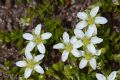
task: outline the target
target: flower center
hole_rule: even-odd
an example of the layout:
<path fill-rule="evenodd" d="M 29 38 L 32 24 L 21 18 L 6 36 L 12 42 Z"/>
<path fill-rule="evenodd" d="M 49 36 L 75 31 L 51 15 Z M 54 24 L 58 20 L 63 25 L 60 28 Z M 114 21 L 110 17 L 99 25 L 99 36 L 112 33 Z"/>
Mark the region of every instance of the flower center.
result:
<path fill-rule="evenodd" d="M 86 53 L 85 55 L 85 59 L 89 60 L 93 57 L 91 53 Z"/>
<path fill-rule="evenodd" d="M 84 45 L 87 46 L 90 42 L 89 38 L 85 37 L 84 36 L 83 41 Z"/>
<path fill-rule="evenodd" d="M 89 25 L 93 24 L 95 20 L 93 19 L 95 18 L 89 18 L 88 23 Z"/>
<path fill-rule="evenodd" d="M 35 41 L 37 43 L 41 43 L 42 41 L 43 40 L 39 37 L 41 36 L 36 36 Z"/>
<path fill-rule="evenodd" d="M 28 64 L 27 66 L 32 69 L 32 67 L 33 69 L 35 64 L 37 64 L 33 61 L 35 60 L 30 60 L 29 59 Z"/>
<path fill-rule="evenodd" d="M 66 44 L 65 49 L 66 50 L 70 52 L 73 48 L 73 47 L 71 43 L 67 43 L 69 44 Z"/>

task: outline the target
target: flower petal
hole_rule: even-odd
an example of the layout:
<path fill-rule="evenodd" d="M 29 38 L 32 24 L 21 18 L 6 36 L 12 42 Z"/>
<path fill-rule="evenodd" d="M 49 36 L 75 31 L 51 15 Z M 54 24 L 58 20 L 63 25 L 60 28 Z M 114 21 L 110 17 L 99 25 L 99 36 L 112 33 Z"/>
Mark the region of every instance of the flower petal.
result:
<path fill-rule="evenodd" d="M 96 50 L 96 54 L 94 55 L 98 56 L 101 55 L 101 50 Z"/>
<path fill-rule="evenodd" d="M 24 33 L 23 36 L 24 39 L 29 40 L 33 40 L 34 38 L 34 36 L 32 34 L 28 33 Z"/>
<path fill-rule="evenodd" d="M 61 57 L 62 61 L 65 62 L 68 58 L 69 52 L 64 50 Z"/>
<path fill-rule="evenodd" d="M 117 73 L 117 71 L 113 71 L 113 73 L 112 71 L 108 77 L 108 80 L 115 80 Z"/>
<path fill-rule="evenodd" d="M 88 46 L 87 44 L 87 48 L 90 53 L 91 51 L 91 54 L 95 55 L 96 54 L 96 50 L 93 44 L 89 44 Z"/>
<path fill-rule="evenodd" d="M 77 40 L 77 39 L 74 35 L 70 40 L 70 41 L 73 46 L 73 48 L 80 48 L 83 44 L 81 40 Z"/>
<path fill-rule="evenodd" d="M 26 53 L 32 51 L 33 49 L 36 45 L 34 42 L 30 41 L 27 45 L 25 49 L 25 51 Z"/>
<path fill-rule="evenodd" d="M 31 53 L 30 52 L 26 52 L 25 55 L 28 60 L 31 60 L 33 57 Z"/>
<path fill-rule="evenodd" d="M 43 33 L 41 36 L 42 40 L 48 39 L 53 35 L 49 32 L 45 32 L 47 33 Z"/>
<path fill-rule="evenodd" d="M 69 34 L 66 32 L 64 32 L 63 35 L 63 39 L 64 43 L 69 43 Z"/>
<path fill-rule="evenodd" d="M 78 12 L 77 15 L 77 17 L 83 20 L 87 20 L 88 18 L 87 14 L 84 12 Z"/>
<path fill-rule="evenodd" d="M 16 64 L 18 67 L 25 67 L 27 64 L 27 62 L 25 61 L 17 61 Z"/>
<path fill-rule="evenodd" d="M 80 48 L 83 44 L 81 40 L 79 40 L 73 43 L 73 48 Z"/>
<path fill-rule="evenodd" d="M 41 74 L 45 73 L 44 72 L 43 68 L 39 65 L 37 63 L 34 68 L 35 71 Z"/>
<path fill-rule="evenodd" d="M 76 27 L 78 29 L 82 29 L 88 25 L 89 24 L 85 21 L 82 21 L 78 23 L 77 22 Z"/>
<path fill-rule="evenodd" d="M 85 35 L 89 38 L 93 36 L 94 31 L 95 32 L 94 28 L 95 30 L 94 26 L 95 28 L 95 24 L 91 25 L 90 25 L 88 29 L 85 33 Z"/>
<path fill-rule="evenodd" d="M 74 49 L 70 52 L 74 55 L 72 56 L 79 57 L 81 56 L 79 51 L 76 49 Z"/>
<path fill-rule="evenodd" d="M 87 66 L 87 62 L 89 62 L 84 58 L 80 61 L 79 68 L 82 69 L 86 66 Z"/>
<path fill-rule="evenodd" d="M 95 58 L 92 58 L 90 61 L 91 68 L 92 67 L 95 71 L 96 67 L 96 62 Z"/>
<path fill-rule="evenodd" d="M 78 39 L 74 36 L 72 36 L 70 40 L 70 41 L 73 45 L 77 40 Z"/>
<path fill-rule="evenodd" d="M 82 30 L 74 29 L 74 33 L 77 38 L 83 39 L 85 35 Z"/>
<path fill-rule="evenodd" d="M 79 50 L 80 56 L 84 56 L 85 54 L 85 52 L 81 50 Z"/>
<path fill-rule="evenodd" d="M 96 17 L 95 19 L 95 23 L 98 24 L 104 24 L 108 22 L 108 20 L 104 17 Z"/>
<path fill-rule="evenodd" d="M 91 11 L 90 14 L 91 17 L 95 17 L 99 10 L 99 6 L 94 7 Z"/>
<path fill-rule="evenodd" d="M 92 27 L 94 31 L 93 36 L 97 35 L 97 28 L 95 24 L 94 26 L 90 26 Z"/>
<path fill-rule="evenodd" d="M 39 35 L 41 31 L 41 26 L 43 25 L 39 24 L 35 27 L 35 31 L 34 31 L 36 35 Z"/>
<path fill-rule="evenodd" d="M 59 43 L 55 45 L 52 47 L 55 49 L 64 49 L 64 44 L 63 43 Z"/>
<path fill-rule="evenodd" d="M 35 62 L 38 62 L 44 58 L 44 55 L 42 54 L 35 56 L 34 59 Z"/>
<path fill-rule="evenodd" d="M 38 62 L 44 58 L 44 55 L 42 54 L 35 56 L 34 59 L 35 62 Z"/>
<path fill-rule="evenodd" d="M 99 73 L 96 73 L 96 76 L 97 80 L 106 80 L 106 77 L 103 75 Z"/>
<path fill-rule="evenodd" d="M 28 68 L 26 68 L 25 71 L 24 76 L 26 79 L 29 78 L 32 72 L 32 69 Z"/>
<path fill-rule="evenodd" d="M 103 39 L 96 36 L 91 38 L 91 42 L 94 44 L 98 44 L 102 42 L 103 40 Z"/>
<path fill-rule="evenodd" d="M 45 52 L 45 47 L 43 43 L 41 43 L 37 45 L 37 47 L 40 53 L 44 54 Z"/>

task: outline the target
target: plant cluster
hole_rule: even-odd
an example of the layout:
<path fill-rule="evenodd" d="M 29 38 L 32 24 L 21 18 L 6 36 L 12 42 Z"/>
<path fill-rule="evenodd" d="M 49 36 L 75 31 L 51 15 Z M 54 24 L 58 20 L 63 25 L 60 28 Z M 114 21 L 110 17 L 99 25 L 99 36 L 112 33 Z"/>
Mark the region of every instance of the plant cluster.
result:
<path fill-rule="evenodd" d="M 107 23 L 107 19 L 106 18 L 99 15 L 97 15 L 97 14 L 99 10 L 99 6 L 97 6 L 93 8 L 92 9 L 89 13 L 87 12 L 79 12 L 78 11 L 77 16 L 81 21 L 77 23 L 75 28 L 73 32 L 74 32 L 74 34 L 71 38 L 70 35 L 66 32 L 64 32 L 62 37 L 61 42 L 53 46 L 54 49 L 60 49 L 60 52 L 62 52 L 62 54 L 61 58 L 62 62 L 66 62 L 68 58 L 69 59 L 71 60 L 70 64 L 72 64 L 73 65 L 68 65 L 63 68 L 66 68 L 69 72 L 74 66 L 76 69 L 76 70 L 78 69 L 76 65 L 76 62 L 79 61 L 79 68 L 82 69 L 86 67 L 88 64 L 89 72 L 88 70 L 89 75 L 90 73 L 98 68 L 96 59 L 98 59 L 102 52 L 102 49 L 98 49 L 97 43 L 98 44 L 104 41 L 102 40 L 104 39 L 97 37 L 98 32 L 97 27 L 98 25 Z M 47 44 L 46 39 L 48 39 L 53 35 L 49 32 L 43 33 L 41 24 L 38 24 L 35 28 L 32 34 L 28 33 L 23 34 L 23 38 L 29 41 L 25 49 L 25 56 L 24 60 L 16 62 L 16 65 L 20 67 L 24 67 L 26 68 L 25 71 L 24 76 L 26 79 L 29 78 L 33 70 L 41 74 L 44 74 L 45 71 L 43 69 L 39 64 L 43 62 L 41 61 L 44 57 L 46 52 L 46 49 L 44 45 L 46 42 Z M 112 71 L 109 76 L 104 76 L 104 75 L 100 73 L 96 73 L 94 74 L 98 80 L 115 80 L 115 79 L 117 75 L 118 71 Z M 59 73 L 59 69 L 64 66 L 61 62 L 57 64 L 57 65 L 61 64 L 60 68 L 57 68 L 58 67 L 54 63 L 53 68 L 57 70 Z M 65 74 L 67 74 L 68 78 L 65 79 L 70 79 L 74 80 L 75 79 L 70 77 L 71 74 L 66 72 Z M 35 57 L 36 53 L 34 53 L 34 55 L 31 54 L 35 51 L 36 52 L 38 50 L 40 54 L 39 54 L 36 56 Z M 79 72 L 76 76 L 78 80 L 86 80 L 79 77 L 78 78 Z M 50 69 L 46 70 L 46 74 L 53 74 L 51 73 L 50 73 Z M 59 77 L 55 76 L 53 76 L 57 79 L 59 79 Z M 75 63 L 75 64 L 73 63 L 74 61 Z M 48 70 L 49 72 L 49 73 L 47 72 Z M 82 74 L 84 73 L 79 73 Z M 54 73 L 53 75 L 55 75 Z"/>

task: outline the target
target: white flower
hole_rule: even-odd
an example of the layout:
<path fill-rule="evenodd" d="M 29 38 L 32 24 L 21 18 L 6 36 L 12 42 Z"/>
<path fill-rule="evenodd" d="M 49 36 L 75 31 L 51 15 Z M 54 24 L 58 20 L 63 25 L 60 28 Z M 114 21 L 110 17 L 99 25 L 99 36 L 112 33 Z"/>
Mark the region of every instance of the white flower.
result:
<path fill-rule="evenodd" d="M 113 71 L 113 73 L 112 71 L 108 77 L 106 77 L 102 74 L 98 73 L 96 73 L 96 76 L 97 80 L 115 80 L 117 73 L 117 71 Z"/>
<path fill-rule="evenodd" d="M 76 26 L 77 29 L 82 29 L 86 27 L 86 26 L 93 27 L 94 31 L 94 34 L 97 34 L 97 29 L 95 24 L 103 24 L 107 23 L 107 19 L 105 17 L 97 16 L 96 16 L 99 10 L 99 6 L 98 6 L 96 7 L 95 7 L 91 10 L 90 15 L 88 15 L 84 12 L 79 12 L 77 13 L 77 17 L 81 19 L 82 21 L 79 22 Z"/>
<path fill-rule="evenodd" d="M 33 57 L 31 54 L 32 53 L 25 53 L 26 59 L 21 61 L 16 62 L 16 65 L 19 67 L 26 67 L 24 75 L 25 78 L 29 78 L 30 74 L 31 76 L 32 70 L 34 70 L 39 73 L 41 74 L 45 73 L 44 72 L 43 68 L 39 65 L 40 61 L 41 60 L 45 57 L 44 56 L 43 54 L 38 55 Z"/>
<path fill-rule="evenodd" d="M 88 52 L 90 51 L 84 52 L 85 51 L 80 51 L 80 54 L 81 52 L 83 57 L 79 64 L 79 68 L 82 69 L 87 66 L 88 62 L 89 62 L 90 65 L 95 71 L 96 67 L 96 61 L 95 56 L 99 56 L 101 54 L 101 50 L 97 50 L 95 54 Z"/>
<path fill-rule="evenodd" d="M 73 36 L 70 40 L 69 38 L 69 34 L 66 32 L 64 32 L 63 37 L 63 43 L 59 43 L 53 46 L 54 49 L 63 49 L 64 50 L 62 54 L 62 58 L 61 56 L 63 62 L 65 62 L 68 58 L 69 53 L 72 53 L 74 55 L 72 56 L 78 57 L 82 56 L 81 55 L 77 49 L 81 47 L 82 45 L 82 44 L 81 40 L 77 40 L 75 36 Z"/>
<path fill-rule="evenodd" d="M 74 29 L 74 33 L 77 38 L 81 40 L 82 40 L 83 46 L 87 47 L 88 51 L 92 53 L 96 53 L 96 50 L 94 45 L 97 44 L 101 43 L 101 42 L 104 40 L 96 36 L 93 36 L 94 31 L 92 27 L 89 27 L 87 31 L 85 33 L 81 30 L 77 29 Z"/>
<path fill-rule="evenodd" d="M 38 49 L 40 53 L 43 53 L 41 54 L 45 53 L 46 50 L 45 49 L 44 42 L 45 40 L 50 38 L 52 35 L 50 32 L 45 32 L 47 33 L 40 34 L 41 32 L 41 24 L 39 24 L 35 27 L 34 34 L 27 33 L 23 34 L 23 38 L 30 41 L 26 47 L 25 52 L 29 52 L 32 51 L 35 46 L 37 46 Z"/>

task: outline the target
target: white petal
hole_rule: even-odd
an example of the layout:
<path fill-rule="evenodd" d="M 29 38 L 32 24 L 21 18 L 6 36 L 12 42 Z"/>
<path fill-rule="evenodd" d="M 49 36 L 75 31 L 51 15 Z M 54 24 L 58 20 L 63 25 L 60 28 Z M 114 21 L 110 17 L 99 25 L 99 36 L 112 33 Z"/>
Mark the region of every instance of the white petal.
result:
<path fill-rule="evenodd" d="M 96 73 L 96 76 L 97 80 L 106 80 L 106 77 L 103 75 L 99 73 Z"/>
<path fill-rule="evenodd" d="M 25 61 L 17 61 L 16 64 L 18 67 L 25 67 L 27 64 L 27 62 Z"/>
<path fill-rule="evenodd" d="M 94 55 L 98 56 L 101 55 L 101 50 L 96 50 L 96 54 Z"/>
<path fill-rule="evenodd" d="M 70 41 L 73 45 L 77 40 L 78 39 L 74 36 L 72 36 L 70 40 Z"/>
<path fill-rule="evenodd" d="M 87 66 L 87 62 L 89 62 L 84 58 L 80 61 L 79 68 L 82 69 Z"/>
<path fill-rule="evenodd" d="M 59 43 L 55 45 L 52 47 L 55 49 L 64 49 L 64 44 L 63 43 Z"/>
<path fill-rule="evenodd" d="M 92 27 L 94 31 L 93 36 L 97 35 L 97 28 L 95 24 L 93 24 L 95 25 L 90 27 Z"/>
<path fill-rule="evenodd" d="M 95 17 L 99 10 L 99 6 L 95 7 L 91 10 L 90 15 L 91 17 Z"/>
<path fill-rule="evenodd" d="M 30 52 L 26 52 L 25 55 L 28 60 L 31 60 L 33 57 L 31 53 Z"/>
<path fill-rule="evenodd" d="M 80 48 L 83 44 L 81 40 L 79 40 L 73 43 L 73 48 Z"/>
<path fill-rule="evenodd" d="M 44 54 L 45 52 L 45 48 L 44 44 L 41 43 L 37 45 L 37 47 L 40 53 Z"/>
<path fill-rule="evenodd" d="M 26 79 L 29 78 L 32 72 L 32 69 L 28 68 L 26 68 L 25 71 L 24 76 Z"/>
<path fill-rule="evenodd" d="M 64 63 L 68 58 L 69 52 L 67 51 L 63 51 L 61 58 Z"/>
<path fill-rule="evenodd" d="M 84 12 L 78 12 L 77 15 L 77 17 L 83 20 L 87 20 L 88 18 L 87 14 Z"/>
<path fill-rule="evenodd" d="M 64 43 L 69 43 L 69 34 L 66 32 L 64 32 L 63 35 L 63 39 Z"/>
<path fill-rule="evenodd" d="M 81 40 L 77 40 L 77 39 L 74 35 L 70 40 L 70 41 L 73 46 L 73 48 L 80 48 L 83 44 Z"/>
<path fill-rule="evenodd" d="M 28 33 L 24 33 L 23 36 L 24 39 L 29 40 L 33 40 L 34 38 L 32 34 Z"/>
<path fill-rule="evenodd" d="M 35 27 L 35 31 L 34 31 L 36 35 L 39 35 L 41 31 L 41 24 L 39 24 Z"/>
<path fill-rule="evenodd" d="M 96 50 L 93 44 L 88 44 L 87 47 L 88 51 L 92 53 L 90 54 L 96 54 Z"/>
<path fill-rule="evenodd" d="M 79 51 L 76 49 L 74 49 L 70 52 L 74 55 L 72 56 L 79 57 L 81 56 Z"/>
<path fill-rule="evenodd" d="M 41 74 L 45 73 L 44 72 L 43 68 L 39 65 L 37 63 L 34 68 L 35 71 Z"/>
<path fill-rule="evenodd" d="M 80 56 L 84 56 L 85 54 L 85 52 L 81 50 L 79 50 Z"/>
<path fill-rule="evenodd" d="M 96 67 L 96 62 L 95 58 L 92 58 L 90 61 L 91 68 L 92 67 L 95 71 Z"/>
<path fill-rule="evenodd" d="M 85 21 L 82 21 L 78 23 L 77 22 L 76 27 L 78 29 L 82 29 L 88 25 L 89 24 Z"/>
<path fill-rule="evenodd" d="M 112 72 L 111 73 L 108 77 L 108 80 L 115 80 L 117 73 L 117 71 L 114 71 Z"/>
<path fill-rule="evenodd" d="M 96 36 L 91 38 L 91 42 L 94 44 L 98 44 L 102 42 L 103 40 L 103 39 Z"/>
<path fill-rule="evenodd" d="M 82 30 L 74 29 L 74 33 L 77 38 L 83 39 L 83 38 L 85 35 Z"/>
<path fill-rule="evenodd" d="M 41 54 L 39 55 L 38 55 L 34 57 L 34 61 L 37 62 L 43 59 L 45 57 L 43 56 L 45 55 Z"/>
<path fill-rule="evenodd" d="M 27 45 L 25 49 L 25 51 L 26 53 L 32 51 L 33 49 L 36 45 L 34 42 L 30 41 Z"/>
<path fill-rule="evenodd" d="M 104 24 L 108 22 L 106 18 L 104 17 L 96 17 L 95 19 L 95 23 L 98 24 Z"/>
<path fill-rule="evenodd" d="M 94 31 L 95 32 L 94 28 L 95 30 L 94 26 L 95 28 L 95 24 L 91 25 L 90 25 L 88 29 L 85 33 L 85 35 L 89 38 L 93 36 Z"/>
<path fill-rule="evenodd" d="M 48 39 L 53 35 L 49 32 L 45 33 L 44 32 L 41 36 L 42 40 Z"/>

